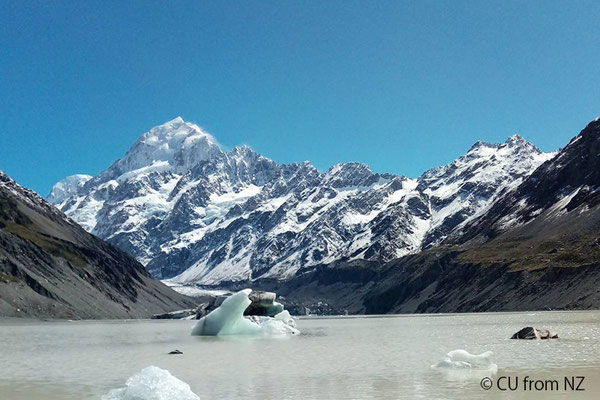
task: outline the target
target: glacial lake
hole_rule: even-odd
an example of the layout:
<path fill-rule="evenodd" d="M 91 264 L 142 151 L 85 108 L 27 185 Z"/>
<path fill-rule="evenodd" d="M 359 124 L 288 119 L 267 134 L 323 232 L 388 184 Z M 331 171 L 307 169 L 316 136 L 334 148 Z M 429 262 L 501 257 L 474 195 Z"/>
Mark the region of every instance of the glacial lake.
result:
<path fill-rule="evenodd" d="M 98 399 L 112 388 L 122 387 L 129 376 L 152 364 L 166 370 L 188 384 L 201 399 L 504 399 L 533 398 L 600 399 L 600 311 L 586 312 L 545 312 L 382 316 L 327 318 L 300 318 L 297 323 L 302 335 L 284 338 L 210 338 L 189 336 L 195 321 L 163 321 L 155 320 L 44 322 L 40 321 L 0 320 L 0 399 L 18 400 L 23 399 Z M 494 352 L 493 360 L 498 366 L 498 372 L 492 376 L 493 388 L 486 391 L 479 386 L 482 378 L 478 373 L 434 370 L 429 368 L 453 349 L 464 349 L 474 354 L 490 350 Z M 527 325 L 556 331 L 561 339 L 538 341 L 510 340 L 512 334 Z M 559 390 L 552 390 L 551 383 L 541 390 L 525 390 L 521 382 L 525 376 L 535 379 L 559 382 Z M 519 378 L 519 387 L 514 391 L 500 391 L 495 382 L 501 377 Z M 564 390 L 564 378 L 573 376 L 585 376 L 579 391 Z M 167 355 L 173 349 L 184 351 L 183 355 Z"/>

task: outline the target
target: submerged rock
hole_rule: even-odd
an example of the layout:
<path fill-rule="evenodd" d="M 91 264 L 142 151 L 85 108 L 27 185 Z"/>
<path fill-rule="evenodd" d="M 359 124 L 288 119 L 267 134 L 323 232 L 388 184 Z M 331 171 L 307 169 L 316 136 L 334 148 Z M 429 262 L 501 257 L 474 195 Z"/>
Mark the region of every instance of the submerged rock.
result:
<path fill-rule="evenodd" d="M 547 339 L 557 339 L 558 335 L 547 330 L 541 329 L 537 329 L 533 327 L 526 327 L 512 335 L 511 339 L 522 339 L 526 340 Z"/>

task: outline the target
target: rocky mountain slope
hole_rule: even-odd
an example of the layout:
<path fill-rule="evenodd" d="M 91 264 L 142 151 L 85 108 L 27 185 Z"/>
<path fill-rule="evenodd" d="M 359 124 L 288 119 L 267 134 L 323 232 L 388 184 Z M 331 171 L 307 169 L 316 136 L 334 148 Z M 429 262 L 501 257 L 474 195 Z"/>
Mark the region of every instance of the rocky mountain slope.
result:
<path fill-rule="evenodd" d="M 455 235 L 460 234 L 462 226 L 469 220 L 481 215 L 483 210 L 502 192 L 516 187 L 542 163 L 552 158 L 557 153 L 544 153 L 518 135 L 513 135 L 503 144 L 493 144 L 478 142 L 464 155 L 447 165 L 427 171 L 419 179 L 419 190 L 428 196 L 432 213 L 431 225 L 423 241 L 422 248 L 428 248 L 440 243 L 451 233 Z"/>
<path fill-rule="evenodd" d="M 321 173 L 308 162 L 293 164 L 279 164 L 258 154 L 245 145 L 224 152 L 213 138 L 195 125 L 177 118 L 142 135 L 123 157 L 97 176 L 90 179 L 85 176 L 70 177 L 55 186 L 47 198 L 86 229 L 133 255 L 156 276 L 180 282 L 215 284 L 261 278 L 288 279 L 312 267 L 337 261 L 370 260 L 386 262 L 438 244 L 482 212 L 500 192 L 519 183 L 552 155 L 543 153 L 517 135 L 500 144 L 476 143 L 468 153 L 446 166 L 430 170 L 416 180 L 394 175 L 373 173 L 366 165 L 355 163 L 338 164 Z"/>
<path fill-rule="evenodd" d="M 600 202 L 600 121 L 597 119 L 592 122 L 549 162 L 545 163 L 520 185 L 507 191 L 494 203 L 484 215 L 473 220 L 465 229 L 463 233 L 452 238 L 452 242 L 485 241 L 494 238 L 512 228 L 522 227 L 527 224 L 557 225 L 561 219 L 573 221 L 585 214 L 587 220 L 595 213 L 596 207 Z M 578 232 L 584 228 L 579 227 Z"/>
<path fill-rule="evenodd" d="M 122 251 L 88 233 L 58 210 L 34 193 L 21 187 L 0 170 L 0 316 L 50 318 L 125 318 L 148 317 L 155 313 L 175 310 L 195 305 L 189 299 L 175 292 L 150 276 L 143 266 Z"/>
<path fill-rule="evenodd" d="M 289 282 L 262 282 L 264 289 L 278 289 L 280 293 L 307 304 L 319 299 L 337 310 L 344 309 L 359 313 L 382 313 L 504 311 L 562 309 L 587 309 L 600 307 L 600 200 L 598 189 L 600 185 L 600 119 L 591 123 L 552 159 L 544 163 L 519 185 L 505 188 L 482 214 L 469 220 L 436 247 L 383 264 L 355 260 L 353 265 L 339 263 L 321 266 Z"/>

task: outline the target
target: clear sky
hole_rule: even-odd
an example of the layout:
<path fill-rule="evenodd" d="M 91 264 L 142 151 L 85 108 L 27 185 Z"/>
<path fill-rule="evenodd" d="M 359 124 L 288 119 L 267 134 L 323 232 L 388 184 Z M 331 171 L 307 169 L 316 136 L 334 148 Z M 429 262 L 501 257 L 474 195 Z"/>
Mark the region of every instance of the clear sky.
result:
<path fill-rule="evenodd" d="M 498 142 L 517 132 L 547 152 L 563 145 L 600 112 L 600 2 L 596 1 L 240 1 L 5 1 L 0 1 L 0 169 L 45 196 L 55 181 L 74 173 L 96 174 L 120 157 L 141 133 L 179 115 L 207 129 L 227 148 L 244 143 L 278 162 L 312 161 L 321 171 L 338 162 L 357 161 L 367 163 L 375 172 L 389 172 L 415 177 L 428 168 L 447 163 L 465 152 L 477 140 Z"/>

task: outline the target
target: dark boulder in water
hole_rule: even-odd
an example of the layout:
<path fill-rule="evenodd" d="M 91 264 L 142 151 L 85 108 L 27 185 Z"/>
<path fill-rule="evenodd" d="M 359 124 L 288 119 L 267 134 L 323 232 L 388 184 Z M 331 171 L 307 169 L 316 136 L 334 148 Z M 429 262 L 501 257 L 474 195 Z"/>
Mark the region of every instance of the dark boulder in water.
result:
<path fill-rule="evenodd" d="M 183 352 L 179 350 L 174 350 L 168 353 L 169 355 L 173 354 L 176 355 L 183 354 Z"/>
<path fill-rule="evenodd" d="M 511 339 L 523 339 L 527 340 L 544 339 L 557 339 L 558 335 L 547 330 L 541 329 L 537 329 L 533 327 L 526 327 L 512 335 Z"/>

